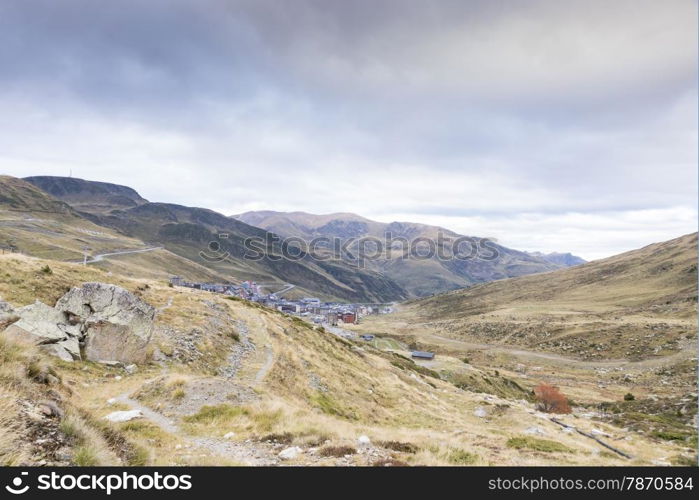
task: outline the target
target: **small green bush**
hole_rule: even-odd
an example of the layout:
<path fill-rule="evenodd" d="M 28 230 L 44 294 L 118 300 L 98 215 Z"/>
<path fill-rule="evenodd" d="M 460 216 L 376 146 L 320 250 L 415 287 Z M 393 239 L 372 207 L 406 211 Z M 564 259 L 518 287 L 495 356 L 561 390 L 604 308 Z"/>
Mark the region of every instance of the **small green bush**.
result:
<path fill-rule="evenodd" d="M 657 431 L 653 432 L 653 436 L 654 436 L 660 439 L 671 441 L 682 441 L 686 439 L 687 435 L 679 432 L 668 430 L 663 431 Z"/>
<path fill-rule="evenodd" d="M 76 466 L 86 467 L 87 466 L 94 466 L 99 465 L 99 461 L 95 452 L 92 448 L 87 445 L 84 445 L 77 448 L 74 453 L 73 457 L 73 461 Z"/>
<path fill-rule="evenodd" d="M 541 439 L 530 437 L 513 437 L 508 440 L 506 444 L 508 447 L 516 449 L 526 449 L 544 452 L 573 452 L 575 451 L 559 442 L 551 440 Z"/>
<path fill-rule="evenodd" d="M 144 447 L 134 445 L 128 454 L 126 458 L 127 464 L 129 466 L 136 466 L 140 467 L 148 465 L 150 461 L 150 455 L 147 449 L 143 448 Z"/>
<path fill-rule="evenodd" d="M 244 415 L 248 415 L 249 411 L 244 408 L 233 406 L 222 404 L 224 405 L 208 406 L 204 406 L 195 414 L 184 417 L 184 421 L 190 423 L 211 423 L 216 420 L 221 419 L 232 419 Z"/>
<path fill-rule="evenodd" d="M 479 456 L 460 449 L 451 449 L 448 454 L 447 457 L 450 463 L 458 465 L 470 465 L 476 462 Z"/>

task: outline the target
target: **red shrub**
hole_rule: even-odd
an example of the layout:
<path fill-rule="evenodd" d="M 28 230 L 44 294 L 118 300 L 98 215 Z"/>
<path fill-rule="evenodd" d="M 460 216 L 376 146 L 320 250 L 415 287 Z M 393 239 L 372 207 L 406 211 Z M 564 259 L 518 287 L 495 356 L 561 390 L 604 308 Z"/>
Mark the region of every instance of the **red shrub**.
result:
<path fill-rule="evenodd" d="M 542 383 L 534 388 L 534 394 L 537 401 L 539 410 L 549 413 L 555 413 L 564 414 L 571 413 L 571 409 L 568 402 L 567 398 L 560 392 L 558 388 L 544 383 Z"/>

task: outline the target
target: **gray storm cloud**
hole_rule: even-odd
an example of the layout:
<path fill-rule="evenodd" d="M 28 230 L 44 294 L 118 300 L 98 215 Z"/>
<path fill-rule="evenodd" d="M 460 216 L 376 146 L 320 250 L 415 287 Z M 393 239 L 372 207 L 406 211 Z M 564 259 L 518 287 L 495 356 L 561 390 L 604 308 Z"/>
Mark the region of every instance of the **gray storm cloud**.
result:
<path fill-rule="evenodd" d="M 250 209 L 304 210 L 314 212 L 352 211 L 383 220 L 395 218 L 434 223 L 470 234 L 483 234 L 523 249 L 576 251 L 591 259 L 695 230 L 697 187 L 697 7 L 694 1 L 391 1 L 125 1 L 119 2 L 12 0 L 0 3 L 0 170 L 11 175 L 66 175 L 129 184 L 151 199 L 206 206 L 231 214 Z"/>

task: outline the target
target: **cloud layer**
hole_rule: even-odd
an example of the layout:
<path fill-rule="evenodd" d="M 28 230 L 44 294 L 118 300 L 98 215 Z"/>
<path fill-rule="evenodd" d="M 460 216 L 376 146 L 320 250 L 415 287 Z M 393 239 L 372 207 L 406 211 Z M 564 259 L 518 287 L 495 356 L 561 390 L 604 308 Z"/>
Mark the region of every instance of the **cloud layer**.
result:
<path fill-rule="evenodd" d="M 131 185 L 149 199 L 210 207 L 230 214 L 253 209 L 300 210 L 320 213 L 350 211 L 381 220 L 401 219 L 442 225 L 464 233 L 497 237 L 501 242 L 524 250 L 566 250 L 594 259 L 695 230 L 697 222 L 697 9 L 695 1 L 436 1 L 403 0 L 361 1 L 127 1 L 119 2 L 12 0 L 0 4 L 0 171 L 13 175 L 68 175 Z"/>

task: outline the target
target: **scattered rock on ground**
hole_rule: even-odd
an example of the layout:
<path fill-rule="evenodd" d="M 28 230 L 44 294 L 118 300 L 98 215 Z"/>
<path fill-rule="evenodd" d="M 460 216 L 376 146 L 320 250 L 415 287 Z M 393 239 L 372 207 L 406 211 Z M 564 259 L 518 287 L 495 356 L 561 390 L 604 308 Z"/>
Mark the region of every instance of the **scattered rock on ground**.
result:
<path fill-rule="evenodd" d="M 54 417 L 63 418 L 64 414 L 63 410 L 53 401 L 41 401 L 38 407 L 40 412 L 45 415 L 49 417 Z"/>
<path fill-rule="evenodd" d="M 532 426 L 527 428 L 524 432 L 525 434 L 532 435 L 537 435 L 542 436 L 546 434 L 544 430 L 541 428 L 537 426 Z"/>
<path fill-rule="evenodd" d="M 283 460 L 290 460 L 294 459 L 302 452 L 301 448 L 294 446 L 295 447 L 290 447 L 283 450 L 278 454 L 278 457 Z"/>
<path fill-rule="evenodd" d="M 371 445 L 371 441 L 369 437 L 365 435 L 363 435 L 359 437 L 357 441 L 360 446 L 367 446 Z"/>
<path fill-rule="evenodd" d="M 104 417 L 105 419 L 115 423 L 126 422 L 137 418 L 141 418 L 144 416 L 140 410 L 130 410 L 128 411 L 117 411 L 109 414 Z"/>
<path fill-rule="evenodd" d="M 474 411 L 474 416 L 481 418 L 483 418 L 487 417 L 487 412 L 484 408 L 479 406 Z"/>
<path fill-rule="evenodd" d="M 14 310 L 10 304 L 0 299 L 0 314 L 5 314 L 12 313 Z"/>

